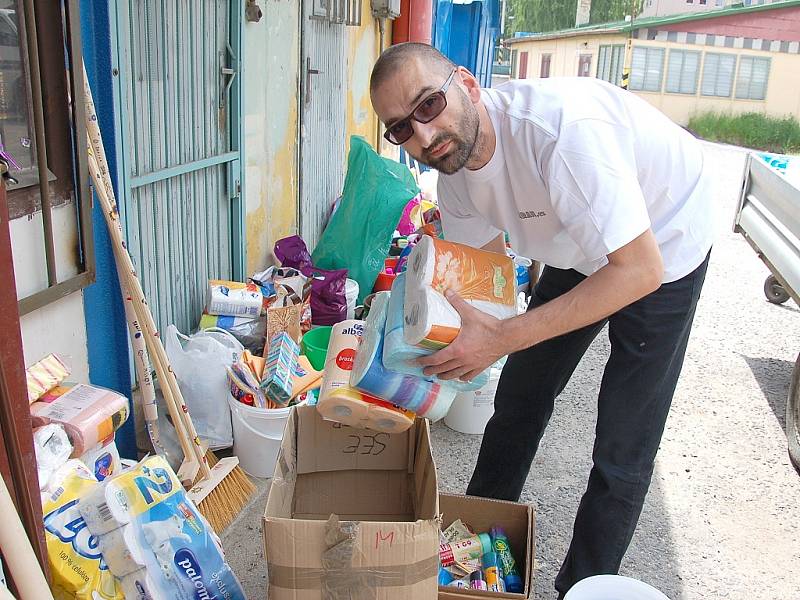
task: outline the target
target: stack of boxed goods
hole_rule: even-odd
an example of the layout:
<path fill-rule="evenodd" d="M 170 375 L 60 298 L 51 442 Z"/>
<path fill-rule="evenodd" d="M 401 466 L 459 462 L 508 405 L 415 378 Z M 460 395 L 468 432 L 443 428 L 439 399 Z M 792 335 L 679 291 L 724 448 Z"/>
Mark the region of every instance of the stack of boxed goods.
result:
<path fill-rule="evenodd" d="M 51 354 L 29 367 L 26 371 L 31 417 L 34 433 L 40 488 L 46 488 L 51 475 L 70 458 L 82 460 L 93 472 L 98 481 L 119 471 L 120 461 L 114 438 L 116 431 L 127 421 L 129 414 L 129 403 L 126 397 L 113 391 L 93 385 L 65 382 L 71 370 L 58 355 Z"/>

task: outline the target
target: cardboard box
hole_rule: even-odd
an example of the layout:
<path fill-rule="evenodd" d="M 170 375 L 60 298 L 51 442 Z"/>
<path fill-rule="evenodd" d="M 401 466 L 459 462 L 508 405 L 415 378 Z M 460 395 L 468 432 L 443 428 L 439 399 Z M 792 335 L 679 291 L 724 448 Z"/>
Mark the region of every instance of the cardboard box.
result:
<path fill-rule="evenodd" d="M 518 503 L 470 496 L 440 494 L 439 499 L 443 530 L 459 518 L 475 533 L 489 532 L 492 526 L 499 525 L 505 530 L 520 575 L 525 584 L 524 593 L 502 593 L 453 588 L 444 586 L 439 587 L 438 600 L 477 600 L 493 598 L 504 598 L 520 600 L 529 598 L 532 592 L 531 583 L 531 576 L 533 568 L 535 544 L 535 518 L 533 510 L 530 506 Z"/>
<path fill-rule="evenodd" d="M 418 419 L 406 433 L 390 434 L 352 428 L 323 420 L 314 407 L 296 407 L 289 416 L 268 499 L 263 524 L 263 531 L 269 583 L 268 596 L 270 600 L 433 600 L 437 593 L 439 531 L 437 481 L 431 450 L 427 420 Z"/>

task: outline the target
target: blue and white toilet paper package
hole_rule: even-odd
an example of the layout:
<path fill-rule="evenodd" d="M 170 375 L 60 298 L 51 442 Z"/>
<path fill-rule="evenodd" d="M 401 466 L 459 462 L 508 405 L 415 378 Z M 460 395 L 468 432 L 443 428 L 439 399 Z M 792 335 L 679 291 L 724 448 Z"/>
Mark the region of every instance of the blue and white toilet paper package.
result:
<path fill-rule="evenodd" d="M 350 376 L 351 385 L 362 391 L 387 401 L 434 421 L 441 419 L 446 415 L 456 395 L 456 390 L 419 377 L 397 372 L 384 366 L 383 357 L 384 335 L 387 306 L 391 295 L 386 292 L 379 292 L 372 301 L 371 309 L 364 327 L 364 332 Z"/>
<path fill-rule="evenodd" d="M 215 534 L 187 496 L 175 474 L 163 458 L 154 456 L 147 458 L 130 470 L 108 480 L 80 502 L 79 509 L 90 532 L 99 537 L 99 546 L 110 571 L 120 578 L 126 599 L 145 600 L 193 600 L 197 598 L 216 598 L 230 600 L 247 600 L 240 584 L 225 561 Z"/>
<path fill-rule="evenodd" d="M 410 345 L 404 340 L 403 319 L 406 273 L 399 273 L 393 283 L 387 310 L 383 352 L 383 364 L 390 365 L 392 370 L 428 380 L 454 389 L 459 392 L 477 390 L 488 383 L 489 373 L 485 371 L 477 376 L 470 382 L 465 382 L 458 380 L 442 380 L 435 376 L 425 376 L 422 367 L 416 364 L 416 359 L 433 354 L 433 350 Z"/>

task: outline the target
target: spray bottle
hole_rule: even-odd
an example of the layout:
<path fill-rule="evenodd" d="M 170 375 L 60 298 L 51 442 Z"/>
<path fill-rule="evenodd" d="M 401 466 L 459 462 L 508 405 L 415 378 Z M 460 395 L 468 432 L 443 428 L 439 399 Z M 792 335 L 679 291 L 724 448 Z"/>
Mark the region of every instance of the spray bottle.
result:
<path fill-rule="evenodd" d="M 497 554 L 502 570 L 506 591 L 513 593 L 522 593 L 524 589 L 524 584 L 516 568 L 515 562 L 510 550 L 509 542 L 503 529 L 498 526 L 494 526 L 491 530 L 492 543 L 494 550 Z"/>

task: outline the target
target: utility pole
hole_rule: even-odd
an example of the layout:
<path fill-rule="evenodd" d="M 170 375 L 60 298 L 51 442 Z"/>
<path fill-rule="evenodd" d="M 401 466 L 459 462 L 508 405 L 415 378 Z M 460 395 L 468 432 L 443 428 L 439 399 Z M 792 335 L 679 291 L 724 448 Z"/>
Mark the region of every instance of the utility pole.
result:
<path fill-rule="evenodd" d="M 634 27 L 636 7 L 637 0 L 631 0 L 630 7 L 630 18 L 628 36 L 625 53 L 623 70 L 621 87 L 626 90 L 628 89 L 632 60 L 632 42 Z"/>

